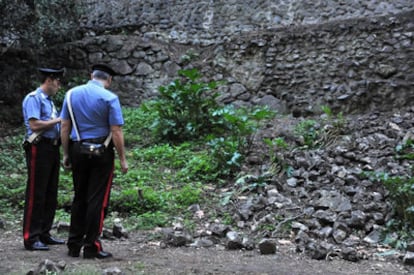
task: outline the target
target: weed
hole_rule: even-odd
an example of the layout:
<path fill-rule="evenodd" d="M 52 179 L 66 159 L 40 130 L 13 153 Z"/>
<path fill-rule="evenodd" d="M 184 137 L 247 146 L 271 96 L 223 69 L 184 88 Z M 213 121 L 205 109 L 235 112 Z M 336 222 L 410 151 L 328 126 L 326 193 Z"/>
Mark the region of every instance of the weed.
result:
<path fill-rule="evenodd" d="M 221 194 L 221 198 L 220 203 L 222 206 L 225 206 L 230 203 L 232 197 L 234 196 L 235 192 L 236 191 L 227 191 L 229 192 L 224 192 Z"/>
<path fill-rule="evenodd" d="M 235 174 L 238 170 L 244 158 L 244 157 L 239 151 L 240 143 L 238 143 L 238 137 L 230 137 L 226 138 L 223 137 L 219 138 L 215 138 L 209 141 L 208 144 L 210 147 L 210 152 L 215 163 L 213 171 L 217 172 L 216 175 L 218 177 L 229 177 Z"/>
<path fill-rule="evenodd" d="M 181 188 L 177 193 L 175 197 L 175 201 L 179 204 L 183 206 L 183 207 L 188 206 L 192 204 L 198 203 L 200 199 L 201 190 L 200 185 L 193 186 L 192 184 L 187 184 Z"/>
<path fill-rule="evenodd" d="M 222 220 L 223 224 L 227 225 L 231 225 L 234 224 L 234 220 L 232 216 L 229 213 L 225 212 L 224 214 L 223 212 Z"/>
<path fill-rule="evenodd" d="M 159 211 L 154 211 L 156 212 L 147 212 L 142 214 L 135 217 L 135 225 L 136 223 L 135 229 L 140 229 L 142 230 L 151 229 L 158 226 L 163 227 L 167 225 L 168 221 L 169 220 L 167 215 L 166 214 Z"/>
<path fill-rule="evenodd" d="M 289 165 L 285 158 L 286 153 L 289 151 L 289 144 L 281 137 L 279 137 L 274 139 L 264 138 L 264 142 L 269 148 L 269 154 L 271 162 L 271 166 L 269 170 L 270 173 L 277 174 L 284 173 L 288 175 L 288 177 L 292 168 Z"/>
<path fill-rule="evenodd" d="M 237 178 L 236 185 L 241 193 L 248 192 L 252 192 L 261 193 L 257 191 L 263 190 L 267 185 L 267 182 L 266 177 L 262 176 L 257 177 L 257 176 L 250 175 L 246 175 L 242 177 L 238 179 Z"/>
<path fill-rule="evenodd" d="M 26 167 L 24 155 L 24 151 L 21 146 L 23 139 L 23 134 L 19 134 L 17 135 L 5 137 L 0 145 L 0 171 L 1 169 L 0 178 L 1 183 L 0 188 L 0 200 L 4 206 L 8 205 L 14 208 L 21 208 L 24 203 L 24 198 L 26 183 Z"/>
<path fill-rule="evenodd" d="M 319 137 L 320 125 L 317 121 L 313 120 L 303 120 L 296 125 L 294 131 L 295 134 L 302 139 L 302 142 L 304 146 L 311 148 L 317 145 L 318 137 Z"/>
<path fill-rule="evenodd" d="M 337 137 L 343 133 L 346 125 L 346 121 L 343 116 L 342 112 L 335 117 L 331 109 L 327 106 L 322 106 L 322 111 L 325 113 L 326 117 L 318 121 L 311 119 L 303 120 L 296 125 L 294 131 L 295 134 L 299 139 L 304 147 L 305 148 L 312 148 L 320 146 L 327 146 L 333 143 Z"/>
<path fill-rule="evenodd" d="M 327 118 L 323 120 L 323 128 L 322 135 L 321 140 L 322 138 L 322 144 L 326 145 L 333 142 L 331 141 L 337 138 L 335 137 L 342 134 L 345 130 L 346 124 L 346 120 L 344 117 L 342 112 L 340 112 L 335 116 L 332 111 L 328 106 L 322 106 L 322 110 L 323 110 L 327 117 Z"/>
<path fill-rule="evenodd" d="M 69 223 L 70 221 L 70 214 L 63 209 L 61 208 L 59 209 L 57 209 L 55 213 L 55 220 L 58 221 L 65 222 Z"/>
<path fill-rule="evenodd" d="M 148 101 L 139 108 L 133 108 L 129 107 L 127 108 L 123 108 L 124 123 L 123 129 L 126 146 L 131 147 L 136 145 L 145 146 L 149 145 L 153 143 L 153 139 L 151 137 L 151 131 L 150 126 L 154 120 L 156 114 L 153 112 L 149 112 L 147 108 L 155 103 L 152 101 Z"/>
<path fill-rule="evenodd" d="M 398 144 L 395 149 L 396 153 L 397 153 L 396 158 L 399 159 L 406 159 L 410 160 L 414 159 L 414 141 L 411 139 L 407 139 L 402 143 Z"/>
<path fill-rule="evenodd" d="M 394 176 L 390 177 L 387 173 L 379 172 L 364 172 L 363 176 L 367 177 L 372 181 L 381 182 L 389 192 L 389 196 L 393 204 L 394 213 L 393 218 L 387 225 L 387 232 L 398 232 L 398 241 L 393 244 L 399 246 L 405 243 L 405 239 L 414 239 L 414 178 L 410 177 Z M 389 236 L 385 238 L 385 242 L 390 242 L 390 235 L 386 234 Z"/>

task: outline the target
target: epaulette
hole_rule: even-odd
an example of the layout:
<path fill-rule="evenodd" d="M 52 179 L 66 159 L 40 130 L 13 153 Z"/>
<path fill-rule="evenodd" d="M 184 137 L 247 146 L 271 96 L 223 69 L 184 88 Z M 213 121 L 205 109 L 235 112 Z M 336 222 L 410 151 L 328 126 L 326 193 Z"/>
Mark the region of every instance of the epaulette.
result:
<path fill-rule="evenodd" d="M 33 91 L 29 93 L 28 96 L 36 96 L 37 92 L 36 94 L 36 91 Z"/>

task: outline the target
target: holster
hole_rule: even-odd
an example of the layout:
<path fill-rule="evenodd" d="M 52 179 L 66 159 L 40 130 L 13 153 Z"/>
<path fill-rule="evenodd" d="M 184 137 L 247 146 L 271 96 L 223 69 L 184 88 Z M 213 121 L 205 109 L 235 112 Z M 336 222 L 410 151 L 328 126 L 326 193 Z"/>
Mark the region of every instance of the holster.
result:
<path fill-rule="evenodd" d="M 104 144 L 99 144 L 87 142 L 81 142 L 80 145 L 80 153 L 92 156 L 100 156 L 104 153 L 106 148 Z"/>

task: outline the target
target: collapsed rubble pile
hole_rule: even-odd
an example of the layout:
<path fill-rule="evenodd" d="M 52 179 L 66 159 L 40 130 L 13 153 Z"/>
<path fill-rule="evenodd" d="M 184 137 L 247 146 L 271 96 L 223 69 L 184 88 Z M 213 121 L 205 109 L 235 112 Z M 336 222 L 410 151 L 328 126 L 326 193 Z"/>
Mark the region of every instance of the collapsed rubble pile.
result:
<path fill-rule="evenodd" d="M 190 234 L 181 226 L 164 230 L 164 244 L 174 246 L 189 245 L 206 247 L 218 244 L 223 245 L 228 249 L 249 249 L 258 248 L 262 254 L 275 253 L 278 240 L 287 239 L 295 243 L 296 252 L 305 253 L 314 259 L 325 259 L 334 255 L 350 261 L 356 261 L 372 256 L 373 248 L 381 246 L 382 233 L 387 222 L 393 218 L 393 204 L 389 197 L 389 192 L 379 180 L 367 175 L 385 174 L 391 177 L 411 177 L 411 164 L 409 160 L 396 158 L 396 148 L 411 138 L 414 119 L 414 109 L 408 108 L 397 112 L 364 114 L 348 116 L 338 125 L 337 121 L 322 116 L 315 118 L 277 118 L 266 126 L 255 138 L 254 146 L 248 158 L 244 176 L 240 177 L 233 185 L 213 191 L 221 193 L 222 203 L 216 210 L 223 217 L 230 216 L 233 222 L 228 225 L 223 218 L 201 222 L 196 234 Z M 299 122 L 306 120 L 315 120 L 320 131 L 313 147 L 303 146 L 303 140 L 295 131 Z M 271 140 L 281 138 L 289 147 L 272 147 L 263 143 L 264 138 Z M 195 218 L 208 210 L 198 205 L 194 207 Z M 414 260 L 408 251 L 403 261 L 407 263 Z"/>

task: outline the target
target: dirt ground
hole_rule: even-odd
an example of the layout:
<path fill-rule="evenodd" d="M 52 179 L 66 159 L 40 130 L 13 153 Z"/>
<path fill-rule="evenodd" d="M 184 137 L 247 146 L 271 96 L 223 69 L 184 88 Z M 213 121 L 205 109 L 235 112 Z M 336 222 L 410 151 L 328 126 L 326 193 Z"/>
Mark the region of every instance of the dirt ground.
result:
<path fill-rule="evenodd" d="M 48 260 L 65 265 L 64 270 L 59 274 L 105 274 L 123 274 L 259 274 L 263 275 L 268 274 L 414 274 L 414 267 L 402 264 L 395 255 L 391 258 L 383 258 L 364 260 L 357 263 L 336 259 L 318 261 L 312 259 L 308 256 L 296 253 L 294 244 L 281 240 L 276 254 L 268 255 L 261 255 L 257 250 L 247 251 L 229 251 L 222 247 L 204 248 L 185 247 L 175 248 L 161 248 L 158 241 L 149 241 L 147 233 L 132 232 L 128 239 L 103 240 L 104 249 L 112 253 L 114 257 L 108 260 L 86 260 L 81 257 L 77 258 L 68 257 L 66 245 L 50 246 L 51 251 L 28 251 L 23 248 L 22 239 L 18 230 L 2 230 L 0 232 L 0 274 L 26 274 L 31 270 L 35 271 L 43 261 Z M 59 236 L 65 238 L 64 234 Z M 107 271 L 112 269 L 112 273 Z"/>

